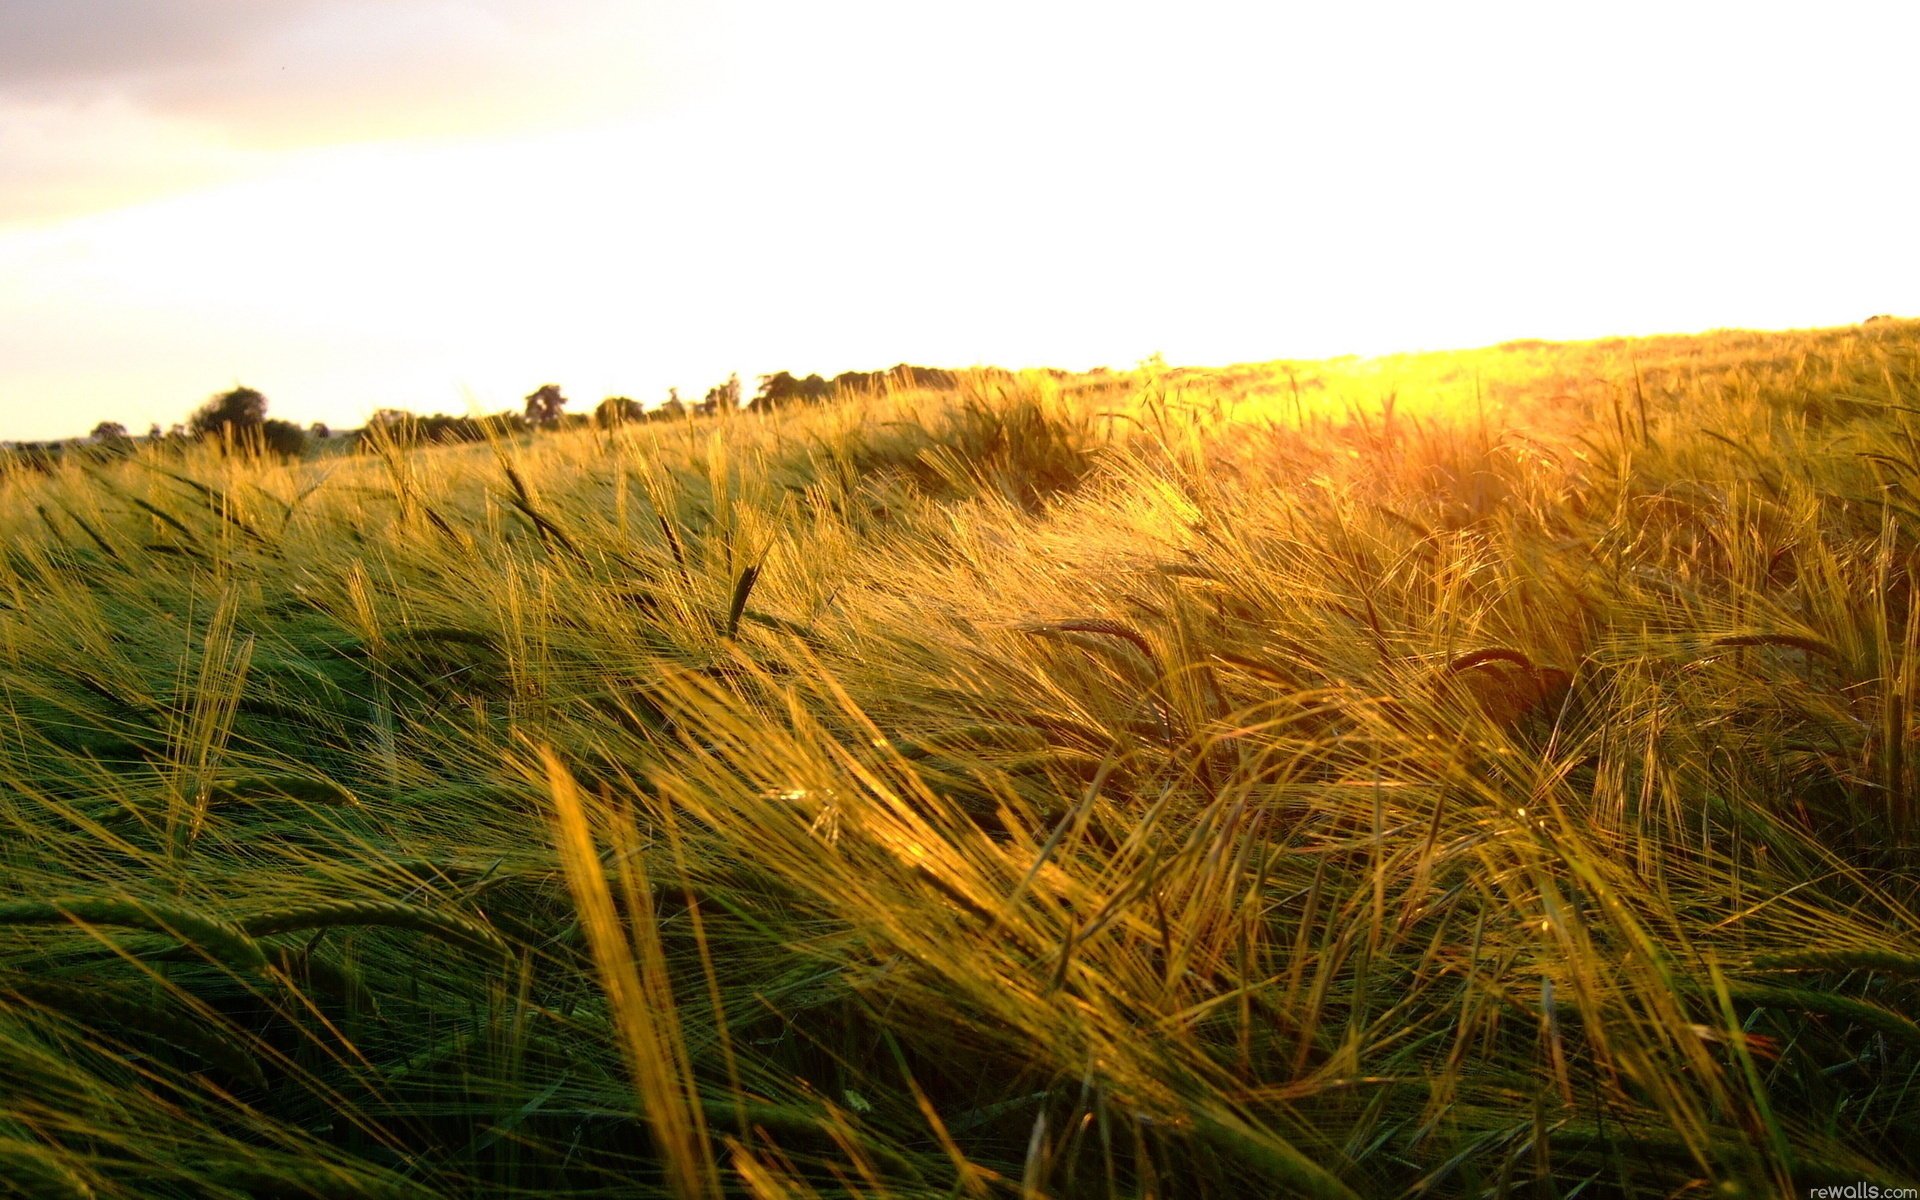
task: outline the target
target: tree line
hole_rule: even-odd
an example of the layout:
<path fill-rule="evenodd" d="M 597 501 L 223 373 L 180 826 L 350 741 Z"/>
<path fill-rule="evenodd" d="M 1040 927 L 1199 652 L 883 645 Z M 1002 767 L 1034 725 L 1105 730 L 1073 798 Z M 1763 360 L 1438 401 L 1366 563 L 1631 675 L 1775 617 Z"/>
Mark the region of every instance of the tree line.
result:
<path fill-rule="evenodd" d="M 938 389 L 954 387 L 958 372 L 902 363 L 886 370 L 842 373 L 829 380 L 816 373 L 800 379 L 786 370 L 763 376 L 753 399 L 743 402 L 743 388 L 738 374 L 707 390 L 702 400 L 689 404 L 671 387 L 665 402 L 650 408 L 627 396 L 607 396 L 588 414 L 566 412 L 569 401 L 559 385 L 547 382 L 525 396 L 523 409 L 485 416 L 421 415 L 399 409 L 377 409 L 359 435 L 404 444 L 450 444 L 478 441 L 503 434 L 587 427 L 605 430 L 631 424 L 643 424 L 714 415 L 723 411 L 767 412 L 793 404 L 820 403 L 838 394 L 869 394 L 889 387 Z"/>
<path fill-rule="evenodd" d="M 829 379 L 816 373 L 800 378 L 785 370 L 762 376 L 753 398 L 743 401 L 743 387 L 737 374 L 707 390 L 702 400 L 689 405 L 673 387 L 665 402 L 650 408 L 627 396 L 608 396 L 588 414 L 566 413 L 568 399 L 558 384 L 545 383 L 523 398 L 525 407 L 488 416 L 422 415 L 396 408 L 377 409 L 355 436 L 356 442 L 372 439 L 407 445 L 473 442 L 500 435 L 592 426 L 600 429 L 713 415 L 723 411 L 770 412 L 790 405 L 820 403 L 838 394 L 871 394 L 890 387 L 941 389 L 954 387 L 958 372 L 903 363 L 882 371 L 841 373 Z M 141 442 L 158 447 L 211 443 L 231 452 L 302 458 L 314 444 L 335 436 L 323 422 L 304 426 L 268 416 L 268 399 L 257 389 L 241 386 L 210 398 L 182 423 L 164 431 L 155 423 L 143 439 L 134 437 L 121 422 L 101 421 L 84 440 L 19 443 L 6 448 L 3 463 L 49 471 L 71 452 L 97 457 L 127 454 Z"/>
<path fill-rule="evenodd" d="M 95 458 L 120 456 L 131 452 L 142 441 L 154 447 L 181 447 L 197 443 L 213 443 L 228 452 L 275 456 L 290 459 L 304 456 L 313 440 L 332 436 L 325 423 L 316 422 L 304 429 L 293 422 L 267 417 L 267 397 L 255 388 L 238 387 L 209 399 L 189 416 L 187 421 L 164 431 L 156 422 L 142 440 L 134 437 L 121 422 L 104 421 L 95 425 L 86 439 L 20 443 L 9 446 L 0 464 L 49 471 L 71 454 Z"/>

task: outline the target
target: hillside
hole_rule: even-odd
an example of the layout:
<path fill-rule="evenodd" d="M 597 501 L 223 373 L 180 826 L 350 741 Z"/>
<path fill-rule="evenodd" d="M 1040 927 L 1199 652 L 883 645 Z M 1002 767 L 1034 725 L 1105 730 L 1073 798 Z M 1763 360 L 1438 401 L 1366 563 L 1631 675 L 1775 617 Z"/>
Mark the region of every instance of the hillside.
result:
<path fill-rule="evenodd" d="M 0 1194 L 87 1196 L 1175 1196 L 1790 1195 L 1818 1185 L 1920 1181 L 1920 859 L 1914 703 L 1920 691 L 1920 322 L 1861 326 L 1071 377 L 963 375 L 950 387 L 453 448 L 398 448 L 289 464 L 196 451 L 0 476 Z"/>

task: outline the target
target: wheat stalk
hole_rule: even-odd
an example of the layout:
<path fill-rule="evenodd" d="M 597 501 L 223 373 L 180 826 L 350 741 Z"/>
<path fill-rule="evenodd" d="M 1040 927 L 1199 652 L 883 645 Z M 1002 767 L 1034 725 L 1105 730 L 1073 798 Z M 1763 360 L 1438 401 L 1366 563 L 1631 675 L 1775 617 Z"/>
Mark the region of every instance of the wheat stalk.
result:
<path fill-rule="evenodd" d="M 59 1158 L 52 1147 L 0 1136 L 0 1170 L 14 1194 L 48 1198 L 48 1200 L 96 1200 L 98 1193 L 88 1181 Z"/>
<path fill-rule="evenodd" d="M 56 1015 L 94 1029 L 122 1028 L 146 1034 L 212 1062 L 236 1077 L 263 1088 L 268 1084 L 259 1062 L 238 1043 L 172 1005 L 146 1004 L 94 984 L 79 984 L 9 975 L 0 976 L 0 993 L 15 996 Z"/>
<path fill-rule="evenodd" d="M 441 1194 L 424 1186 L 388 1173 L 373 1174 L 368 1167 L 351 1170 L 322 1161 L 277 1160 L 270 1164 L 257 1161 L 212 1163 L 201 1166 L 197 1172 L 217 1186 L 249 1194 L 352 1198 L 356 1200 L 431 1200 Z"/>

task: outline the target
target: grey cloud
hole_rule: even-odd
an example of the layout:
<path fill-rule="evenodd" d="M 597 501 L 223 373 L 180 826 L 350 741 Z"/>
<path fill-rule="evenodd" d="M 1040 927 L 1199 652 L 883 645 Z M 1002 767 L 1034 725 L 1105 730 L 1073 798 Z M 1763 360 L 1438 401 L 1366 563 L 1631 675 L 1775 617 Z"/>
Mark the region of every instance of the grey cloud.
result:
<path fill-rule="evenodd" d="M 241 143 L 281 144 L 480 128 L 512 123 L 516 96 L 525 110 L 564 108 L 568 100 L 619 102 L 670 86 L 689 23 L 681 6 L 593 0 L 0 0 L 0 101 L 85 105 L 111 97 L 155 114 L 203 121 Z"/>
<path fill-rule="evenodd" d="M 241 176 L 266 165 L 277 151 L 348 142 L 512 133 L 585 120 L 609 119 L 695 95 L 718 56 L 710 8 L 687 0 L 0 0 L 0 224 L 70 215 Z"/>
<path fill-rule="evenodd" d="M 0 91 L 17 95 L 81 95 L 148 77 L 157 70 L 216 65 L 243 57 L 254 40 L 325 5 L 322 0 L 277 0 L 270 4 L 235 0 L 0 0 Z"/>

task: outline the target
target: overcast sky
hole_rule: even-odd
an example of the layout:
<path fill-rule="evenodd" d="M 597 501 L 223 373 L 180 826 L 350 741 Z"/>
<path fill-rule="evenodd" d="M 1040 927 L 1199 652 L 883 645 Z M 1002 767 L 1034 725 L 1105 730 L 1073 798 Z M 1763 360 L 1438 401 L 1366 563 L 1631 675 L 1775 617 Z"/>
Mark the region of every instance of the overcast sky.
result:
<path fill-rule="evenodd" d="M 496 412 L 552 380 L 583 410 L 610 393 L 658 403 L 670 385 L 695 396 L 731 372 L 835 372 L 897 363 L 1126 366 L 1155 353 L 1190 364 L 1653 331 L 1843 324 L 1883 311 L 1920 315 L 1920 235 L 1907 214 L 1920 174 L 1913 148 L 1920 4 L 1595 4 L 1173 3 L 884 0 L 0 0 L 0 439 L 81 435 L 97 421 L 173 424 L 211 394 L 244 382 L 267 393 L 275 416 L 353 426 L 375 407 Z"/>

